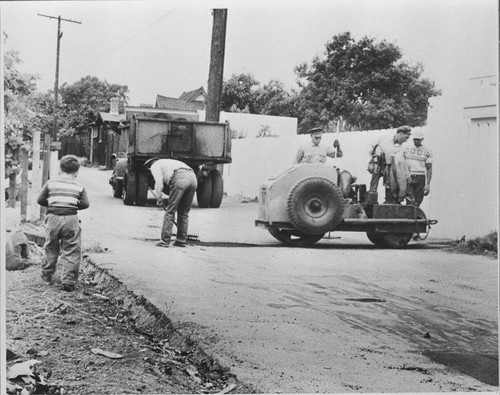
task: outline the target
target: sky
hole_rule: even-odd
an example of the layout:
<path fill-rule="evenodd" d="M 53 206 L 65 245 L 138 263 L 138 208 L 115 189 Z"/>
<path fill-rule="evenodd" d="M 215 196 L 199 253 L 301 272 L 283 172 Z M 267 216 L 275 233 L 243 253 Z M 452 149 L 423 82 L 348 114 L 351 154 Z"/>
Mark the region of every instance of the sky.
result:
<path fill-rule="evenodd" d="M 338 34 L 349 31 L 356 40 L 366 36 L 396 44 L 402 51 L 404 60 L 414 65 L 420 62 L 424 67 L 423 77 L 432 80 L 443 93 L 451 93 L 471 78 L 498 74 L 498 5 L 496 0 L 289 0 L 176 1 L 159 0 L 151 1 L 0 1 L 1 28 L 8 36 L 1 48 L 17 50 L 23 62 L 21 71 L 39 75 L 38 88 L 42 91 L 54 88 L 56 63 L 57 20 L 38 16 L 42 14 L 77 21 L 82 23 L 62 22 L 59 84 L 71 84 L 88 75 L 129 87 L 130 105 L 154 104 L 157 94 L 177 98 L 184 92 L 207 86 L 213 18 L 211 9 L 228 8 L 224 70 L 224 81 L 234 74 L 251 73 L 262 85 L 273 79 L 281 80 L 287 89 L 297 88 L 294 68 L 302 63 L 310 63 L 315 56 L 324 57 L 325 44 Z"/>

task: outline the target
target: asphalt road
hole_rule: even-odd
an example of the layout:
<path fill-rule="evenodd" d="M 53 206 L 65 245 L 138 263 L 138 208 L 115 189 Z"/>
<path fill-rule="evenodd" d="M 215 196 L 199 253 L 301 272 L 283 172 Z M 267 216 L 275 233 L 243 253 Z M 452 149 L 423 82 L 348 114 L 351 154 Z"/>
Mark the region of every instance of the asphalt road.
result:
<path fill-rule="evenodd" d="M 154 205 L 154 199 L 145 207 L 124 206 L 120 199 L 115 199 L 107 182 L 111 172 L 83 167 L 79 180 L 87 189 L 92 207 L 81 212 L 84 246 L 92 249 L 107 248 L 109 252 L 90 254 L 93 261 L 116 276 L 131 290 L 144 296 L 169 315 L 172 320 L 198 340 L 209 353 L 231 368 L 241 381 L 253 384 L 265 393 L 416 392 L 498 391 L 498 268 L 496 260 L 484 257 L 449 254 L 430 238 L 427 242 L 411 243 L 406 250 L 387 250 L 375 248 L 362 233 L 333 233 L 312 248 L 293 248 L 281 245 L 264 230 L 254 227 L 258 206 L 255 202 L 244 203 L 238 198 L 225 198 L 220 209 L 199 209 L 195 204 L 191 212 L 189 233 L 198 234 L 199 242 L 184 249 L 173 247 L 166 249 L 157 247 L 164 212 Z"/>

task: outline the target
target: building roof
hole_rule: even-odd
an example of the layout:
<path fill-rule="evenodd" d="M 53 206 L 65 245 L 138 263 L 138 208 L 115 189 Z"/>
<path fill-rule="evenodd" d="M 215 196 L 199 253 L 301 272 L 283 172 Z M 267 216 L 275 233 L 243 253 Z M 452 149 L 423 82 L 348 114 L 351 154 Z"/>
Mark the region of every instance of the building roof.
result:
<path fill-rule="evenodd" d="M 201 87 L 193 91 L 183 92 L 179 98 L 179 99 L 184 100 L 188 102 L 192 102 L 201 95 L 204 98 L 206 98 L 206 93 L 203 87 Z"/>
<path fill-rule="evenodd" d="M 205 105 L 203 102 L 195 101 L 189 102 L 185 100 L 178 98 L 174 98 L 166 97 L 161 95 L 157 95 L 156 102 L 156 107 L 161 108 L 175 110 L 205 110 Z"/>
<path fill-rule="evenodd" d="M 103 123 L 104 122 L 114 122 L 118 123 L 122 122 L 126 120 L 126 115 L 124 114 L 114 114 L 103 112 L 99 112 L 98 117 L 99 118 L 100 117 Z"/>

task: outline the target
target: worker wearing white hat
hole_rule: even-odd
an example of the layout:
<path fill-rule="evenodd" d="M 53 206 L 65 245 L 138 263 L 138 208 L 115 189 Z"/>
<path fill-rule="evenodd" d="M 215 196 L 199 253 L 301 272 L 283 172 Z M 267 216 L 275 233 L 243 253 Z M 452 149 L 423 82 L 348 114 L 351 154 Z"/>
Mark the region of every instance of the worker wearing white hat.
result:
<path fill-rule="evenodd" d="M 422 130 L 418 129 L 413 131 L 411 136 L 415 145 L 406 148 L 404 154 L 410 173 L 411 178 L 408 185 L 407 196 L 408 203 L 418 206 L 422 203 L 424 196 L 428 195 L 430 191 L 430 183 L 432 176 L 432 169 L 433 159 L 432 152 L 422 145 L 424 137 Z"/>

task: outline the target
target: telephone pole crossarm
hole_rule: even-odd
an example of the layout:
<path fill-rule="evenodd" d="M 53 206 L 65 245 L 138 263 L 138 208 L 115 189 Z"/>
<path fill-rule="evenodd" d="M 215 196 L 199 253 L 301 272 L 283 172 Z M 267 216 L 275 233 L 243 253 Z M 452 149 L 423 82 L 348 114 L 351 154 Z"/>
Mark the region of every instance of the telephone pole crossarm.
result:
<path fill-rule="evenodd" d="M 62 21 L 72 22 L 74 23 L 81 24 L 81 22 L 73 20 L 63 18 L 59 17 L 51 16 L 38 13 L 37 15 L 39 16 L 46 17 L 50 19 L 60 19 Z"/>

